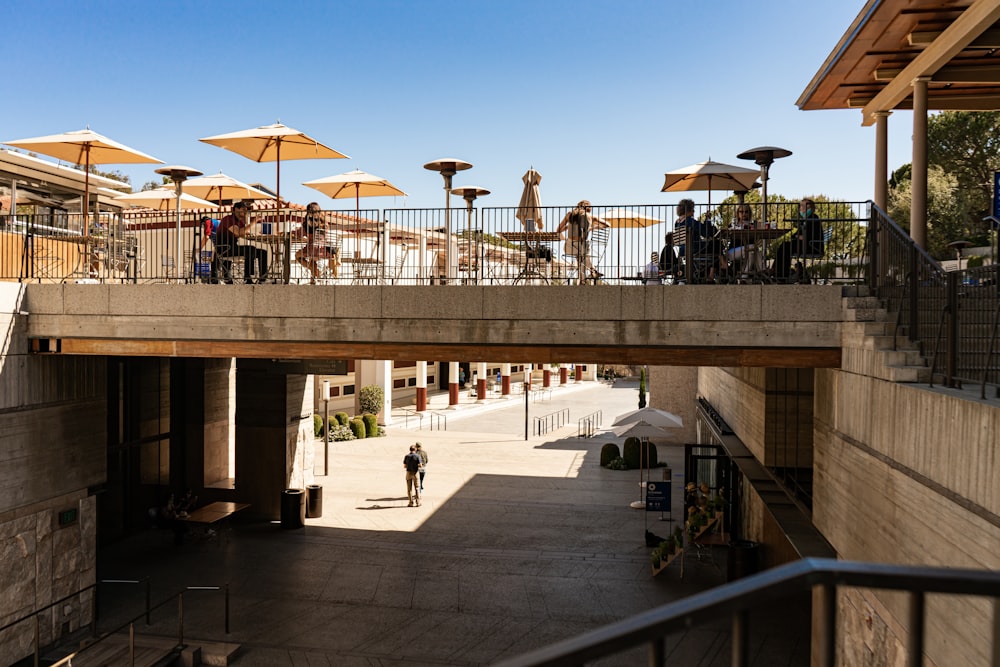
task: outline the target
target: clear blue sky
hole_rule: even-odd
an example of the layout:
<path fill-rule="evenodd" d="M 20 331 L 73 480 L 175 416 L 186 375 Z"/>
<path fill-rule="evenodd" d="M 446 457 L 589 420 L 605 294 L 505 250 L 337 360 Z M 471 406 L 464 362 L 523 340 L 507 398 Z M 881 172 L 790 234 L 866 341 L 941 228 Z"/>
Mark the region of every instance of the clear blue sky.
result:
<path fill-rule="evenodd" d="M 522 187 L 521 176 L 531 165 L 542 174 L 542 204 L 565 205 L 586 197 L 596 204 L 675 203 L 681 195 L 660 192 L 664 172 L 708 159 L 754 167 L 735 155 L 758 145 L 777 145 L 795 152 L 773 166 L 768 191 L 794 197 L 817 193 L 856 201 L 872 198 L 874 129 L 861 127 L 861 111 L 801 111 L 793 104 L 863 5 L 863 0 L 811 3 L 794 0 L 691 2 L 676 0 L 497 0 L 492 2 L 342 0 L 335 2 L 11 2 L 4 15 L 4 104 L 0 114 L 0 142 L 88 127 L 167 162 L 274 186 L 275 168 L 200 142 L 198 138 L 281 121 L 352 157 L 348 160 L 287 161 L 282 166 L 282 195 L 301 204 L 316 199 L 326 208 L 352 209 L 350 202 L 332 200 L 300 183 L 358 168 L 387 178 L 411 196 L 365 200 L 361 207 L 442 207 L 442 177 L 421 167 L 437 157 L 457 157 L 475 165 L 455 178 L 455 185 L 481 185 L 494 193 L 476 203 L 485 206 L 515 206 Z M 890 120 L 890 170 L 909 161 L 912 115 L 897 111 Z M 156 178 L 153 165 L 107 165 L 130 175 L 134 188 Z"/>

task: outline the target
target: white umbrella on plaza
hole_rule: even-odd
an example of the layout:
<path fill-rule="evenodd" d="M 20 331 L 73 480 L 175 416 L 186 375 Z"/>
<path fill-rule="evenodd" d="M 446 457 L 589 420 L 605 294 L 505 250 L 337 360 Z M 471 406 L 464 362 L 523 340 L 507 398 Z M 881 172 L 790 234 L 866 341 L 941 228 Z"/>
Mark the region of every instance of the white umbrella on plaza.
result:
<path fill-rule="evenodd" d="M 683 423 L 682 418 L 666 411 L 650 407 L 644 407 L 621 415 L 614 420 L 613 426 L 639 423 L 644 421 L 654 426 L 662 428 L 678 428 L 683 427 Z"/>

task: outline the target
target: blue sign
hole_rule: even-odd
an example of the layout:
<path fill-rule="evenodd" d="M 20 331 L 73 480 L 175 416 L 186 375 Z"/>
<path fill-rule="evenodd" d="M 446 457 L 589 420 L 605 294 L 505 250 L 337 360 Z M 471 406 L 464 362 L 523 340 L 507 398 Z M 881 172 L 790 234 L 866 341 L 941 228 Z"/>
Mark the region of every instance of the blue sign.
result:
<path fill-rule="evenodd" d="M 993 177 L 993 190 L 992 213 L 993 217 L 1000 220 L 1000 171 L 995 171 Z M 996 222 L 994 221 L 992 226 L 996 226 Z"/>
<path fill-rule="evenodd" d="M 646 511 L 651 511 L 670 512 L 671 481 L 659 481 L 657 482 L 648 482 L 646 488 Z"/>

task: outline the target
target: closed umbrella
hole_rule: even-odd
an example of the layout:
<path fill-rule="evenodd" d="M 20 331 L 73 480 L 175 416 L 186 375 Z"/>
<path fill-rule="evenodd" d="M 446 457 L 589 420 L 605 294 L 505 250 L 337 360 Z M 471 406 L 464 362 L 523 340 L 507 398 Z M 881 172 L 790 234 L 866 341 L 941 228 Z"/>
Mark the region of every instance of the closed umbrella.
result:
<path fill-rule="evenodd" d="M 84 237 L 89 235 L 89 174 L 91 165 L 107 164 L 162 163 L 162 161 L 110 139 L 87 128 L 58 134 L 3 142 L 9 145 L 50 156 L 77 165 L 83 165 L 85 173 L 85 190 L 82 211 L 84 215 L 83 230 Z"/>
<path fill-rule="evenodd" d="M 539 186 L 542 176 L 531 167 L 522 178 L 524 186 L 515 215 L 522 225 L 526 227 L 526 220 L 534 220 L 534 231 L 541 231 L 543 227 L 543 215 L 541 204 Z"/>

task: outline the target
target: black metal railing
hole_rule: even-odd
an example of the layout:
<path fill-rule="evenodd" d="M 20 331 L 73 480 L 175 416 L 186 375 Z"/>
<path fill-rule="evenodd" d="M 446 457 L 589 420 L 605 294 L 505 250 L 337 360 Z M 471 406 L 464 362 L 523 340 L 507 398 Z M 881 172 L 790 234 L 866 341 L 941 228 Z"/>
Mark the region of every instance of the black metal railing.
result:
<path fill-rule="evenodd" d="M 925 597 L 930 593 L 993 598 L 994 615 L 1000 614 L 1000 571 L 896 565 L 825 559 L 804 559 L 712 589 L 583 634 L 498 663 L 495 667 L 575 666 L 647 644 L 650 667 L 666 666 L 665 640 L 669 635 L 727 618 L 731 621 L 731 665 L 741 667 L 750 664 L 750 647 L 753 643 L 751 612 L 770 602 L 814 591 L 814 640 L 818 642 L 813 653 L 820 667 L 832 667 L 837 664 L 837 592 L 840 587 L 909 591 L 910 601 L 906 627 L 906 666 L 913 667 L 923 664 L 926 616 Z M 1000 621 L 992 622 L 991 653 L 995 662 L 1000 653 Z"/>
<path fill-rule="evenodd" d="M 565 408 L 542 416 L 533 418 L 533 435 L 543 435 L 562 427 L 569 422 L 569 409 Z"/>
<path fill-rule="evenodd" d="M 603 416 L 603 411 L 599 410 L 578 419 L 578 437 L 586 438 L 593 437 L 602 424 Z"/>

